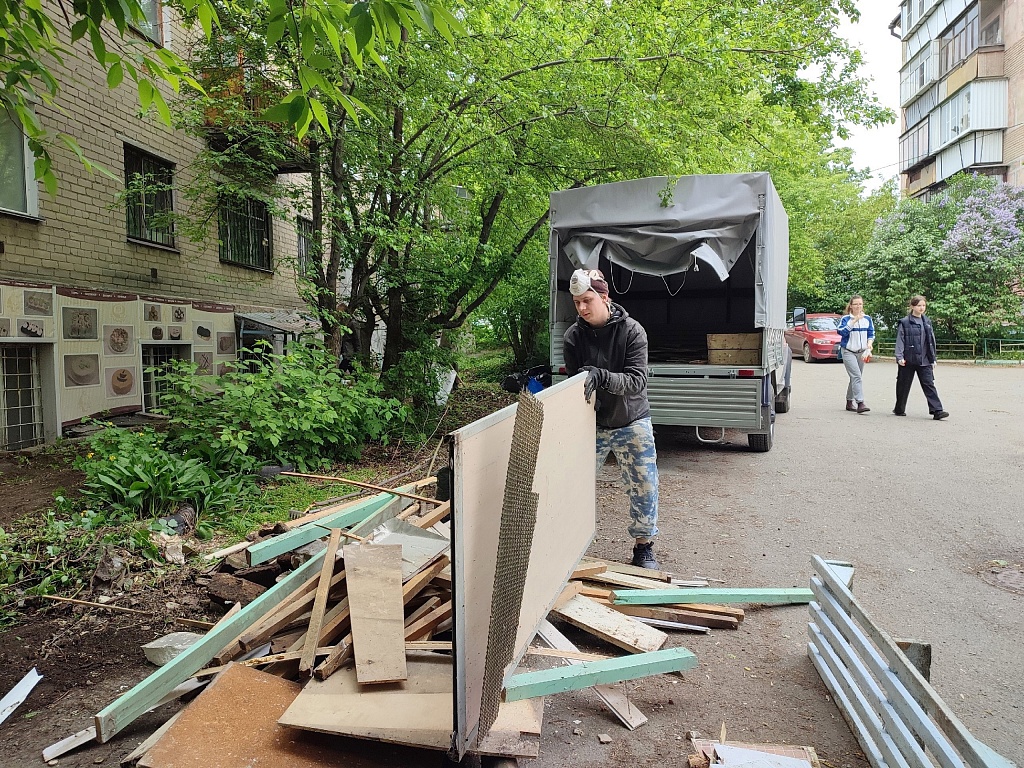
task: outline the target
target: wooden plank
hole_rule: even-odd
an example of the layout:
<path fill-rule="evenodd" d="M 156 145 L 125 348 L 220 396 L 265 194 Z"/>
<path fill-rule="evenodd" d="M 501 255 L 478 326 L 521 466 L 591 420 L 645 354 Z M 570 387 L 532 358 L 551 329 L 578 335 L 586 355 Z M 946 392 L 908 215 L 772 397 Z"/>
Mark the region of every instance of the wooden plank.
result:
<path fill-rule="evenodd" d="M 396 498 L 392 494 L 379 494 L 362 500 L 357 504 L 313 522 L 306 523 L 284 533 L 252 545 L 246 552 L 249 564 L 254 565 L 264 562 L 328 535 L 331 528 L 346 528 L 358 523 L 377 512 Z"/>
<path fill-rule="evenodd" d="M 563 659 L 571 659 L 581 661 L 590 661 L 614 658 L 604 654 L 596 654 L 578 651 L 566 650 L 561 650 L 553 648 L 544 648 L 532 646 L 526 651 L 528 655 L 551 657 Z"/>
<path fill-rule="evenodd" d="M 742 622 L 745 617 L 745 613 L 743 609 L 732 606 L 724 605 L 715 605 L 703 603 L 679 603 L 675 604 L 669 604 L 662 607 L 696 612 L 734 618 L 737 622 Z"/>
<path fill-rule="evenodd" d="M 645 604 L 720 603 L 781 604 L 805 604 L 813 601 L 813 592 L 806 588 L 677 588 L 654 590 L 618 590 L 614 592 L 613 602 L 620 604 Z"/>
<path fill-rule="evenodd" d="M 706 627 L 730 629 L 737 629 L 739 622 L 734 617 L 684 610 L 669 606 L 641 606 L 608 604 L 615 610 L 634 617 L 695 624 Z"/>
<path fill-rule="evenodd" d="M 422 528 L 426 529 L 431 527 L 442 520 L 446 516 L 450 514 L 450 501 L 446 501 L 438 505 L 430 512 L 425 515 L 418 518 L 410 518 L 409 522 Z"/>
<path fill-rule="evenodd" d="M 613 686 L 597 685 L 591 689 L 628 730 L 633 730 L 647 722 L 647 717 L 636 707 L 629 700 L 625 694 Z M 579 651 L 574 644 L 567 638 L 553 625 L 545 619 L 540 625 L 537 635 L 544 643 L 555 649 L 566 651 Z M 564 659 L 566 664 L 579 664 L 576 660 Z"/>
<path fill-rule="evenodd" d="M 419 640 L 429 638 L 430 634 L 439 624 L 452 616 L 453 610 L 452 602 L 449 600 L 436 608 L 409 627 L 405 628 L 405 640 Z"/>
<path fill-rule="evenodd" d="M 441 597 L 437 596 L 426 599 L 425 602 L 405 617 L 405 625 L 407 629 L 421 618 L 435 609 L 443 602 Z"/>
<path fill-rule="evenodd" d="M 96 735 L 96 731 L 94 726 L 90 726 L 49 746 L 42 751 L 42 759 L 48 762 L 65 754 L 95 739 Z"/>
<path fill-rule="evenodd" d="M 251 545 L 252 541 L 244 540 L 235 544 L 202 556 L 204 560 L 210 561 L 226 557 L 237 552 L 241 552 Z"/>
<path fill-rule="evenodd" d="M 581 595 L 594 599 L 611 601 L 613 594 L 613 590 L 608 588 L 596 587 L 584 584 L 580 592 Z"/>
<path fill-rule="evenodd" d="M 684 648 L 671 648 L 628 656 L 594 661 L 580 662 L 579 664 L 516 674 L 505 680 L 504 701 L 513 701 L 586 688 L 600 684 L 606 684 L 664 673 L 684 671 L 697 667 L 697 657 L 690 651 Z"/>
<path fill-rule="evenodd" d="M 257 647 L 282 631 L 309 611 L 316 597 L 316 588 L 320 579 L 319 575 L 310 579 L 294 592 L 290 599 L 283 602 L 262 621 L 242 634 L 239 639 L 239 644 L 247 650 Z M 345 581 L 345 571 L 342 570 L 332 576 L 330 587 L 336 587 Z"/>
<path fill-rule="evenodd" d="M 152 707 L 164 696 L 210 661 L 214 655 L 223 648 L 226 642 L 239 634 L 289 595 L 320 566 L 324 553 L 319 553 L 250 603 L 229 620 L 216 626 L 200 640 L 136 685 L 95 715 L 98 742 L 104 743 Z"/>
<path fill-rule="evenodd" d="M 587 578 L 587 577 L 604 573 L 609 569 L 606 563 L 601 562 L 599 563 L 581 563 L 573 572 L 570 578 L 575 580 Z"/>
<path fill-rule="evenodd" d="M 363 503 L 370 497 L 362 497 L 347 501 L 326 506 L 316 511 L 300 517 L 294 520 L 283 521 L 277 525 L 276 529 L 279 533 L 283 533 L 310 523 L 315 522 Z"/>
<path fill-rule="evenodd" d="M 252 658 L 217 667 L 210 667 L 199 671 L 193 677 L 198 679 L 217 675 L 236 664 L 248 667 L 255 667 L 297 660 L 301 659 L 305 651 L 299 650 L 297 651 L 289 651 Z M 334 647 L 317 647 L 314 652 L 314 656 L 326 656 L 335 651 Z"/>
<path fill-rule="evenodd" d="M 564 606 L 552 612 L 558 617 L 610 643 L 633 653 L 640 653 L 653 651 L 662 647 L 668 639 L 667 634 L 637 621 L 608 607 L 581 596 L 575 596 Z"/>
<path fill-rule="evenodd" d="M 333 529 L 330 536 L 320 575 L 319 583 L 317 587 L 305 640 L 305 644 L 299 665 L 299 673 L 310 673 L 314 664 L 316 650 L 319 644 L 321 631 L 329 593 L 331 587 L 337 552 L 341 541 L 341 529 Z"/>
<path fill-rule="evenodd" d="M 601 564 L 605 565 L 608 572 L 629 574 L 668 583 L 672 581 L 673 577 L 672 573 L 666 571 L 647 569 L 629 564 L 621 563 L 587 556 L 581 559 L 582 564 Z"/>
<path fill-rule="evenodd" d="M 588 581 L 604 585 L 605 584 L 615 587 L 621 587 L 631 589 L 664 589 L 669 586 L 666 582 L 625 573 L 607 572 L 606 573 L 596 574 L 587 577 Z"/>
<path fill-rule="evenodd" d="M 452 651 L 452 641 L 406 641 L 405 646 L 407 651 Z"/>
<path fill-rule="evenodd" d="M 761 332 L 751 333 L 713 333 L 705 335 L 708 349 L 727 350 L 761 350 Z"/>
<path fill-rule="evenodd" d="M 395 682 L 407 679 L 407 671 L 404 641 L 404 605 L 402 597 L 402 547 L 394 545 L 357 544 L 344 546 L 348 594 L 357 679 L 360 684 Z"/>
<path fill-rule="evenodd" d="M 581 593 L 583 588 L 582 582 L 576 581 L 570 581 L 565 587 L 553 604 L 552 610 L 560 608 L 566 604 L 570 600 Z"/>

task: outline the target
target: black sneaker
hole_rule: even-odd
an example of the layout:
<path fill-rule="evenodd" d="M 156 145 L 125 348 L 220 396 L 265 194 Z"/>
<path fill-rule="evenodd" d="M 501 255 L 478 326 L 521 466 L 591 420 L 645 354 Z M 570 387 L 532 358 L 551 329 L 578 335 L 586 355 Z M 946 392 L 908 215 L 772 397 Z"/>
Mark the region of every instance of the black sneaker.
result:
<path fill-rule="evenodd" d="M 632 565 L 641 568 L 655 570 L 659 570 L 659 565 L 653 554 L 653 541 L 646 543 L 636 543 L 633 549 Z"/>
<path fill-rule="evenodd" d="M 949 413 L 943 410 L 933 413 L 933 420 L 940 420 L 949 417 Z"/>

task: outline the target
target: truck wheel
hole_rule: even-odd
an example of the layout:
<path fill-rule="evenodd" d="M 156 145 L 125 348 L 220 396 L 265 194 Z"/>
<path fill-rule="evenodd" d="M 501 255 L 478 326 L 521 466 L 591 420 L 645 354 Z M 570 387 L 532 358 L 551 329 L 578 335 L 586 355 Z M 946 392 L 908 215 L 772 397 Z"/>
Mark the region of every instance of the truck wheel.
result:
<path fill-rule="evenodd" d="M 761 433 L 752 433 L 748 434 L 748 446 L 751 451 L 758 452 L 766 452 L 770 451 L 773 443 L 774 424 L 769 433 L 765 434 Z"/>
<path fill-rule="evenodd" d="M 775 401 L 775 409 L 776 413 L 781 414 L 789 412 L 790 408 L 791 394 L 791 389 L 787 387 Z"/>
<path fill-rule="evenodd" d="M 805 342 L 803 345 L 802 356 L 804 362 L 809 363 L 813 362 L 813 358 L 812 358 L 809 344 Z"/>

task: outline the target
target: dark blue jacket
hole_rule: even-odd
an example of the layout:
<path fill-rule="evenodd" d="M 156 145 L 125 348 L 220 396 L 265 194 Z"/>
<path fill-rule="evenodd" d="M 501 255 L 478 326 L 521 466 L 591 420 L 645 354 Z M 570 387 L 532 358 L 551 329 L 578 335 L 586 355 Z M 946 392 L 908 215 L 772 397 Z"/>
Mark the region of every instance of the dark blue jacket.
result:
<path fill-rule="evenodd" d="M 898 326 L 895 349 L 895 356 L 897 361 L 902 360 L 911 365 L 931 365 L 937 361 L 935 334 L 930 320 L 925 316 L 916 319 L 911 313 L 899 321 Z"/>

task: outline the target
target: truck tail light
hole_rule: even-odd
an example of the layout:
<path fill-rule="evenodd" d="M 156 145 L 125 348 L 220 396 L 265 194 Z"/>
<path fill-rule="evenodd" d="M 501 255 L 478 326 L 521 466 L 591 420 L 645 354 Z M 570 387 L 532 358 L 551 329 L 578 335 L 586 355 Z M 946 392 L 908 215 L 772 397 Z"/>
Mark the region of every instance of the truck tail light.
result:
<path fill-rule="evenodd" d="M 565 366 L 561 366 L 558 370 L 559 375 L 566 375 L 566 370 Z"/>
<path fill-rule="evenodd" d="M 738 377 L 755 377 L 755 370 L 751 369 L 738 369 Z"/>

